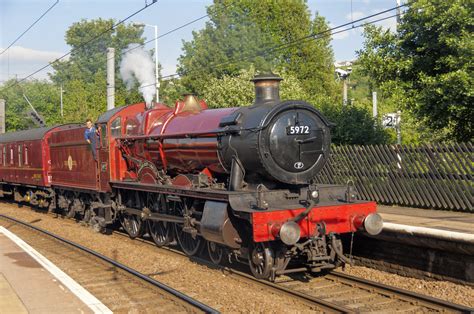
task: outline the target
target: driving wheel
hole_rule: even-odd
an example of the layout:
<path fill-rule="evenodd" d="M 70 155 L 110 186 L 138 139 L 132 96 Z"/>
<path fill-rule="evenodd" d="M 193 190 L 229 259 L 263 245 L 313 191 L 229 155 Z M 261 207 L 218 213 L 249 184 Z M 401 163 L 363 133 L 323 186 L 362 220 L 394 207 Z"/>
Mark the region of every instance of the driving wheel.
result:
<path fill-rule="evenodd" d="M 207 246 L 208 252 L 210 259 L 215 265 L 219 265 L 222 261 L 224 256 L 224 247 L 221 245 L 217 243 L 211 241 L 207 241 Z"/>
<path fill-rule="evenodd" d="M 131 238 L 134 239 L 143 235 L 144 228 L 144 224 L 142 220 L 142 219 L 135 215 L 126 213 L 122 213 L 120 220 L 122 226 Z"/>
<path fill-rule="evenodd" d="M 267 244 L 261 243 L 255 243 L 251 250 L 251 254 L 249 257 L 249 265 L 252 273 L 256 278 L 261 279 L 266 279 L 270 277 L 272 268 L 274 263 L 273 251 Z"/>

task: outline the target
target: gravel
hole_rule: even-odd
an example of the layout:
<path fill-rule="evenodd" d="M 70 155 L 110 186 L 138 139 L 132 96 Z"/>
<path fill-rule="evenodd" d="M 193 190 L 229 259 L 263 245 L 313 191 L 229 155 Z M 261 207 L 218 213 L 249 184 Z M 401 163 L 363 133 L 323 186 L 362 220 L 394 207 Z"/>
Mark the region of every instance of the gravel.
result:
<path fill-rule="evenodd" d="M 474 288 L 469 286 L 454 283 L 446 281 L 428 280 L 419 279 L 402 276 L 365 267 L 359 266 L 352 267 L 348 266 L 345 270 L 347 274 L 367 279 L 373 281 L 415 292 L 427 295 L 454 303 L 474 307 Z"/>
<path fill-rule="evenodd" d="M 0 214 L 8 215 L 27 222 L 34 222 L 34 225 L 88 247 L 131 267 L 197 299 L 202 302 L 223 312 L 279 312 L 283 311 L 300 312 L 316 311 L 316 309 L 258 286 L 242 281 L 235 277 L 227 275 L 223 272 L 197 263 L 169 251 L 155 248 L 116 234 L 108 235 L 99 234 L 71 220 L 62 218 L 55 218 L 42 212 L 36 212 L 27 206 L 19 208 L 16 204 L 6 203 L 0 203 Z M 474 307 L 474 287 L 443 281 L 430 281 L 404 277 L 364 267 L 355 266 L 344 269 L 346 273 L 389 285 L 398 287 L 467 306 Z"/>
<path fill-rule="evenodd" d="M 0 203 L 0 214 L 8 215 L 26 222 L 34 222 L 34 225 L 85 246 L 114 259 L 202 302 L 222 312 L 270 312 L 291 310 L 297 312 L 307 312 L 317 310 L 306 305 L 268 290 L 240 280 L 232 276 L 228 276 L 221 271 L 204 266 L 169 251 L 158 249 L 150 245 L 146 245 L 123 236 L 114 234 L 110 235 L 99 234 L 69 219 L 55 218 L 51 215 L 36 212 L 27 207 L 18 208 L 16 204 Z"/>

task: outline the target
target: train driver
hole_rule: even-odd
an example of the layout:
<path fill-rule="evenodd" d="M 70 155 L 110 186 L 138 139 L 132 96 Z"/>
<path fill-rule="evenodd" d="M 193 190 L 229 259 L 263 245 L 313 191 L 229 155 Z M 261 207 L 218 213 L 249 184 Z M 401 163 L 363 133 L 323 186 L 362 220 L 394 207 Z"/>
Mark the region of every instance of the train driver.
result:
<path fill-rule="evenodd" d="M 91 119 L 87 119 L 86 122 L 86 129 L 84 134 L 85 138 L 85 139 L 90 145 L 93 157 L 96 162 L 97 160 L 97 146 L 98 132 L 96 128 L 94 127 Z"/>

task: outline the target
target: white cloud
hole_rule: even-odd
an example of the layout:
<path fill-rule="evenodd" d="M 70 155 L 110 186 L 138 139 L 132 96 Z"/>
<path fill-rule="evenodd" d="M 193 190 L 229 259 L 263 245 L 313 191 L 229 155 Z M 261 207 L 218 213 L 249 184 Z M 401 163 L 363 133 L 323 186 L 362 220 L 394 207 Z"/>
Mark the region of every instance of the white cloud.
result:
<path fill-rule="evenodd" d="M 62 56 L 64 53 L 60 52 L 40 50 L 33 49 L 20 46 L 12 46 L 4 53 L 0 57 L 0 61 L 13 63 L 18 62 L 29 62 L 34 63 L 39 62 L 48 63 Z M 0 51 L 2 51 L 6 48 L 0 48 Z"/>
<path fill-rule="evenodd" d="M 20 79 L 27 76 L 63 55 L 63 52 L 33 49 L 20 46 L 12 46 L 4 53 L 0 55 L 0 85 L 5 81 L 14 78 Z M 51 67 L 47 67 L 36 74 L 31 78 L 36 79 L 48 79 L 47 73 L 53 71 Z M 0 52 L 4 50 L 6 48 L 0 48 Z M 62 60 L 67 60 L 69 56 L 67 56 Z"/>

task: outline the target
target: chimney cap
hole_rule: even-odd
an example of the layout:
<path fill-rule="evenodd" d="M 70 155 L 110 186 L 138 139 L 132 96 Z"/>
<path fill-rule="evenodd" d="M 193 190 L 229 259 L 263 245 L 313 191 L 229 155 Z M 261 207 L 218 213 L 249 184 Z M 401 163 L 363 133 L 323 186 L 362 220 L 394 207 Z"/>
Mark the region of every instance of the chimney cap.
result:
<path fill-rule="evenodd" d="M 271 72 L 269 73 L 264 73 L 253 76 L 255 77 L 249 81 L 251 81 L 255 83 L 262 81 L 266 81 L 270 80 L 277 81 L 281 81 L 284 79 L 279 76 Z"/>

